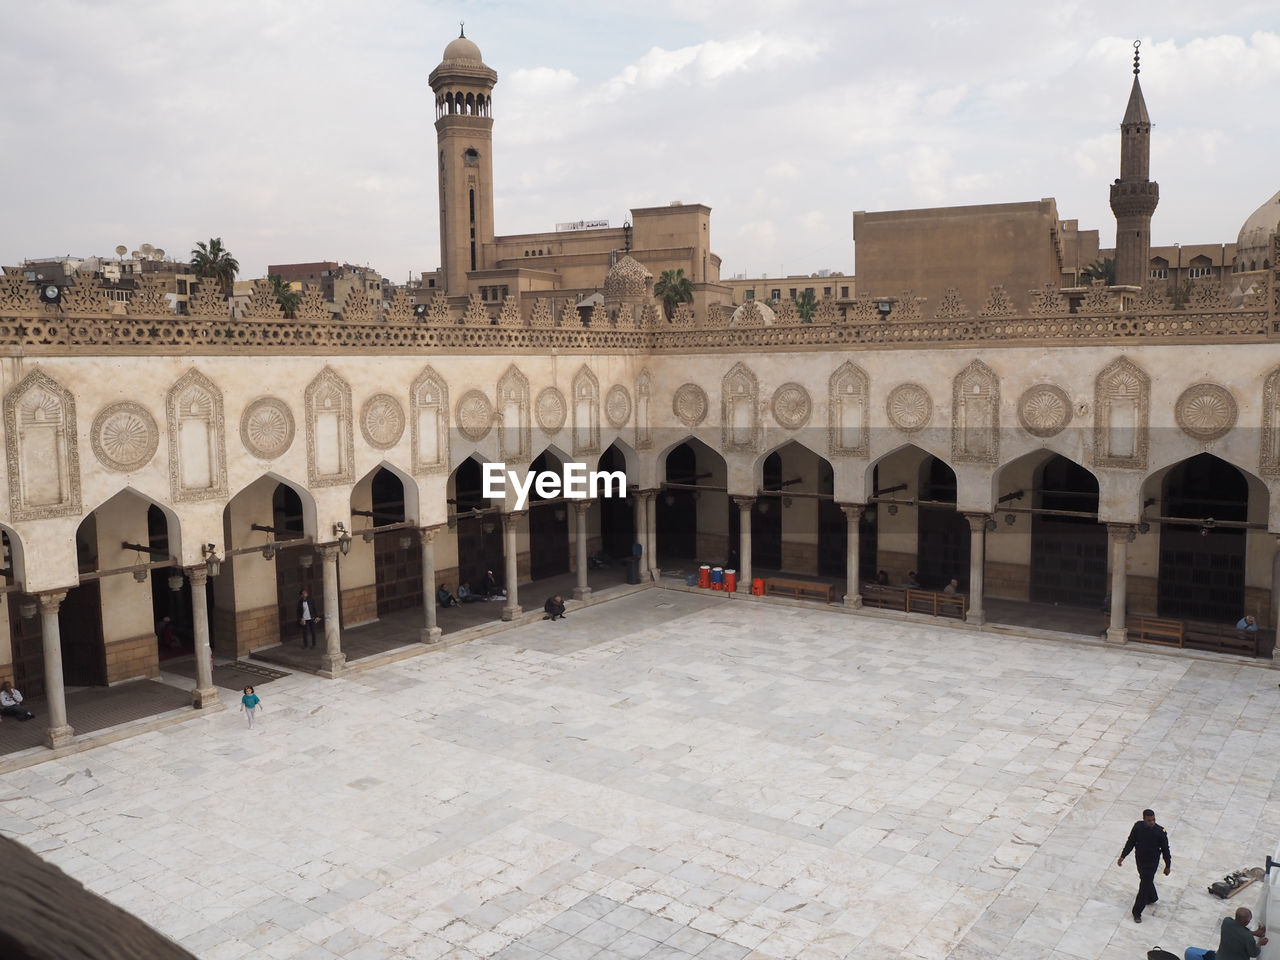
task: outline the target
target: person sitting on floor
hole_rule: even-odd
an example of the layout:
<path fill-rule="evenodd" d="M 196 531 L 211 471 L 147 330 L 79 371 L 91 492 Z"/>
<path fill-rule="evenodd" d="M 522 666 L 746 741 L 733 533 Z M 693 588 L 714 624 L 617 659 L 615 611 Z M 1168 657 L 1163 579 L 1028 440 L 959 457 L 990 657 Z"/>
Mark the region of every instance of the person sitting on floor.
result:
<path fill-rule="evenodd" d="M 920 589 L 921 586 L 918 580 L 916 571 L 909 571 L 907 577 L 907 587 L 911 589 Z"/>
<path fill-rule="evenodd" d="M 0 686 L 0 715 L 16 718 L 23 721 L 33 719 L 35 715 L 22 707 L 23 695 L 6 680 Z"/>
<path fill-rule="evenodd" d="M 1239 620 L 1236 625 L 1237 637 L 1240 639 L 1246 639 L 1249 633 L 1258 633 L 1258 628 L 1255 617 L 1251 615 L 1247 615 Z"/>
<path fill-rule="evenodd" d="M 492 570 L 487 570 L 484 585 L 484 595 L 485 599 L 490 599 L 505 598 L 505 590 L 500 588 L 497 583 L 496 579 Z"/>
<path fill-rule="evenodd" d="M 545 614 L 543 619 L 552 621 L 565 618 L 565 605 L 560 595 L 555 595 L 548 598 L 544 605 Z"/>
<path fill-rule="evenodd" d="M 485 599 L 474 594 L 471 590 L 469 582 L 463 582 L 459 587 L 457 594 L 457 598 L 460 603 L 465 604 L 478 602 Z"/>
<path fill-rule="evenodd" d="M 880 570 L 877 574 L 875 581 L 877 585 L 881 585 L 886 586 L 890 585 L 890 581 L 888 573 L 884 570 Z"/>
<path fill-rule="evenodd" d="M 450 607 L 458 605 L 458 601 L 448 589 L 447 584 L 442 583 L 437 590 L 436 598 L 439 606 L 444 607 Z"/>

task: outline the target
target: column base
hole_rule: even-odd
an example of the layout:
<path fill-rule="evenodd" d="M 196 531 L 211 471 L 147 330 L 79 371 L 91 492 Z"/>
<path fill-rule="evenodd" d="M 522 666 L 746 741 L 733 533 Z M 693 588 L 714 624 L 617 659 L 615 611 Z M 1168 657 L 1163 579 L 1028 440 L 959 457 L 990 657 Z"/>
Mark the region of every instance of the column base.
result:
<path fill-rule="evenodd" d="M 521 615 L 523 611 L 521 606 L 517 604 L 511 604 L 503 606 L 501 617 L 502 621 L 510 621 Z"/>
<path fill-rule="evenodd" d="M 661 569 L 654 567 L 649 568 L 649 574 L 652 582 L 657 582 L 661 577 Z"/>
<path fill-rule="evenodd" d="M 319 675 L 328 679 L 335 679 L 343 674 L 346 660 L 345 654 L 340 652 L 336 654 L 326 654 L 322 656 Z"/>
<path fill-rule="evenodd" d="M 203 709 L 221 704 L 220 698 L 217 689 L 213 686 L 206 688 L 196 688 L 192 690 L 192 704 L 195 709 Z"/>
<path fill-rule="evenodd" d="M 964 622 L 976 626 L 980 626 L 984 625 L 986 621 L 983 611 L 975 611 L 971 609 L 967 612 Z"/>
<path fill-rule="evenodd" d="M 442 628 L 438 627 L 423 627 L 420 632 L 420 642 L 424 644 L 433 644 L 441 642 L 442 632 Z"/>
<path fill-rule="evenodd" d="M 844 606 L 854 609 L 860 609 L 863 605 L 863 597 L 859 594 L 846 594 L 843 598 L 843 602 Z"/>
<path fill-rule="evenodd" d="M 47 747 L 51 749 L 56 749 L 70 744 L 74 738 L 74 729 L 69 725 L 65 725 L 47 728 L 45 732 L 44 742 Z"/>
<path fill-rule="evenodd" d="M 572 596 L 574 600 L 584 601 L 589 599 L 592 594 L 592 589 L 589 587 L 575 587 Z"/>
<path fill-rule="evenodd" d="M 1105 634 L 1105 642 L 1117 644 L 1123 644 L 1127 643 L 1127 628 L 1120 628 L 1108 627 Z"/>

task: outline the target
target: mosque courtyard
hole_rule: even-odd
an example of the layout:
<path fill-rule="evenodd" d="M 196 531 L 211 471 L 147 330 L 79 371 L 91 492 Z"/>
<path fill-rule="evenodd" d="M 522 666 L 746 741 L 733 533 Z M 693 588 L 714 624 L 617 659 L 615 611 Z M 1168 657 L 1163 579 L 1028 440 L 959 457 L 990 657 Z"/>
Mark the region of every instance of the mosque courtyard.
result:
<path fill-rule="evenodd" d="M 539 622 L 330 681 L 295 674 L 259 687 L 265 712 L 251 732 L 228 690 L 225 710 L 0 776 L 0 829 L 203 958 L 497 958 L 501 960 L 990 958 L 1133 960 L 1157 944 L 1180 955 L 1187 945 L 1215 946 L 1218 920 L 1239 904 L 1256 905 L 1255 888 L 1224 904 L 1204 888 L 1229 870 L 1261 864 L 1280 830 L 1280 673 L 1249 662 L 1152 649 L 1002 635 L 826 611 L 820 608 L 652 589 L 573 611 L 565 622 Z M 1128 913 L 1137 882 L 1132 858 L 1115 865 L 1131 823 L 1150 805 L 1171 837 L 1173 874 L 1156 878 L 1161 899 L 1136 926 Z"/>

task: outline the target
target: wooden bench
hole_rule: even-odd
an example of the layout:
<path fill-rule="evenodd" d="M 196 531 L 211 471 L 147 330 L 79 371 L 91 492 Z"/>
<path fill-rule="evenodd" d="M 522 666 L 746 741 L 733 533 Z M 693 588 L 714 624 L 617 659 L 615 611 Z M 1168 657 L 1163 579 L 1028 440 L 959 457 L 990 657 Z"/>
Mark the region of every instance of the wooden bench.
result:
<path fill-rule="evenodd" d="M 1184 646 L 1199 649 L 1245 655 L 1255 658 L 1261 656 L 1262 634 L 1260 630 L 1250 631 L 1238 630 L 1234 625 L 1195 621 L 1184 621 Z"/>
<path fill-rule="evenodd" d="M 822 599 L 827 603 L 832 603 L 834 587 L 827 583 L 779 578 L 768 578 L 765 582 L 766 594 L 789 595 L 796 599 L 809 598 Z"/>
<path fill-rule="evenodd" d="M 860 589 L 863 605 L 882 608 L 905 610 L 907 588 L 890 586 L 870 581 L 861 584 Z"/>
<path fill-rule="evenodd" d="M 908 588 L 905 599 L 907 612 L 920 612 L 938 616 L 949 616 L 964 620 L 967 614 L 968 604 L 967 596 L 960 593 L 950 594 L 913 588 Z"/>
<path fill-rule="evenodd" d="M 1184 643 L 1184 623 L 1180 620 L 1143 615 L 1131 615 L 1126 618 L 1126 626 L 1129 638 L 1157 644 L 1182 647 Z"/>

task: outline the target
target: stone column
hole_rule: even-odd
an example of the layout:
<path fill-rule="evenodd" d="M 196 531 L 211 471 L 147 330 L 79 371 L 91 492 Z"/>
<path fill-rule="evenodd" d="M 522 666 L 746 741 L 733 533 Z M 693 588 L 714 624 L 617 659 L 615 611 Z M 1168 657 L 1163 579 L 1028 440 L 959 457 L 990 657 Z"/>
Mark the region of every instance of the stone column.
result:
<path fill-rule="evenodd" d="M 48 725 L 45 735 L 45 745 L 55 749 L 69 744 L 74 736 L 74 731 L 67 721 L 58 612 L 61 604 L 67 595 L 64 591 L 37 594 L 40 612 L 45 675 L 44 681 L 48 713 Z"/>
<path fill-rule="evenodd" d="M 650 557 L 651 545 L 648 538 L 647 514 L 651 506 L 648 491 L 636 490 L 633 495 L 634 499 L 634 509 L 635 541 L 640 543 L 642 547 L 641 569 L 642 579 L 647 579 L 643 575 L 651 565 L 653 559 Z"/>
<path fill-rule="evenodd" d="M 1128 547 L 1133 531 L 1132 524 L 1107 524 L 1110 544 L 1111 588 L 1110 621 L 1105 637 L 1107 642 L 1121 644 L 1127 642 L 1127 559 Z"/>
<path fill-rule="evenodd" d="M 339 550 L 337 544 L 323 544 L 318 547 L 322 559 L 324 632 L 326 644 L 326 651 L 321 660 L 322 665 L 319 674 L 323 677 L 332 679 L 342 675 L 346 657 L 341 648 L 340 619 L 340 605 L 338 588 L 337 565 Z"/>
<path fill-rule="evenodd" d="M 572 507 L 575 518 L 575 541 L 577 582 L 573 594 L 574 600 L 588 600 L 592 592 L 588 582 L 587 518 L 591 505 L 591 500 L 573 500 Z"/>
<path fill-rule="evenodd" d="M 505 621 L 513 620 L 523 612 L 518 601 L 518 587 L 517 540 L 516 536 L 518 520 L 524 514 L 517 512 L 502 513 L 504 537 L 506 601 L 502 610 L 501 619 Z"/>
<path fill-rule="evenodd" d="M 654 488 L 645 492 L 646 510 L 646 529 L 645 542 L 649 556 L 648 568 L 651 574 L 651 579 L 655 581 L 660 578 L 660 571 L 656 554 L 657 541 L 656 532 L 656 498 L 659 491 Z"/>
<path fill-rule="evenodd" d="M 847 524 L 846 566 L 846 592 L 843 599 L 844 605 L 856 609 L 862 607 L 862 597 L 860 593 L 860 522 L 865 509 L 864 504 L 839 504 L 845 515 Z"/>
<path fill-rule="evenodd" d="M 987 514 L 966 513 L 965 516 L 969 524 L 971 533 L 970 564 L 969 603 L 967 622 L 977 625 L 985 624 L 985 616 L 983 606 L 985 545 L 986 526 L 988 518 Z"/>
<path fill-rule="evenodd" d="M 420 633 L 420 643 L 433 644 L 440 641 L 442 632 L 437 623 L 436 583 L 434 541 L 437 530 L 436 526 L 418 529 L 418 534 L 421 550 L 422 585 L 424 608 L 424 624 Z"/>
<path fill-rule="evenodd" d="M 751 511 L 757 499 L 753 497 L 733 497 L 739 509 L 740 533 L 738 580 L 737 591 L 749 594 L 751 589 L 752 565 Z"/>
<path fill-rule="evenodd" d="M 211 650 L 207 600 L 206 594 L 208 577 L 207 567 L 202 564 L 185 569 L 191 588 L 192 619 L 196 676 L 196 686 L 192 693 L 192 702 L 196 710 L 219 704 L 219 696 L 212 680 Z"/>

